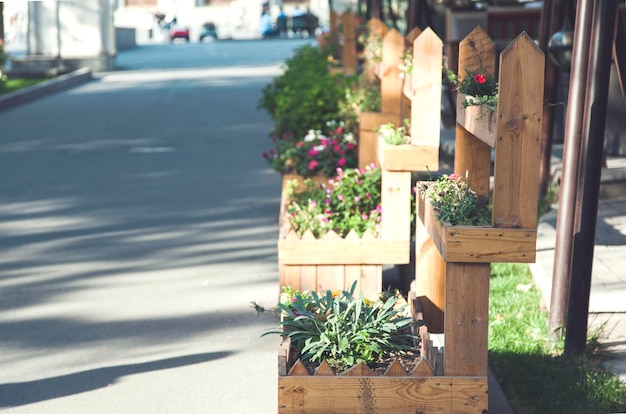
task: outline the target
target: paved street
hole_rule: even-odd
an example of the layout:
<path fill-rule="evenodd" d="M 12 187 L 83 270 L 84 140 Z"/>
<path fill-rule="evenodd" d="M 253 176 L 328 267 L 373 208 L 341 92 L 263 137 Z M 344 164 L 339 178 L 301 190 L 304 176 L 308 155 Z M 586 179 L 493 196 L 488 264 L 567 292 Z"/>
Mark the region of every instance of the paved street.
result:
<path fill-rule="evenodd" d="M 267 136 L 273 124 L 265 112 L 255 110 L 261 88 L 280 72 L 280 65 L 303 40 L 150 45 L 118 55 L 119 72 L 98 74 L 89 83 L 0 113 L 0 409 L 10 413 L 276 413 L 276 337 L 259 337 L 275 324 L 272 318 L 256 318 L 248 306 L 253 299 L 271 307 L 277 296 L 276 238 L 280 179 L 259 155 L 270 146 Z"/>

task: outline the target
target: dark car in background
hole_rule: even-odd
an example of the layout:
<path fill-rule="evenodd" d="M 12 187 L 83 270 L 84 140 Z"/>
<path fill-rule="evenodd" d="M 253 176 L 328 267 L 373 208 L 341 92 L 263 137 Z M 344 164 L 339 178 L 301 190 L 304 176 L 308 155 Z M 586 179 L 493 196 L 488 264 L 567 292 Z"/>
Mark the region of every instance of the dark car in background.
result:
<path fill-rule="evenodd" d="M 202 25 L 200 34 L 199 39 L 200 42 L 204 41 L 205 38 L 212 38 L 217 41 L 218 37 L 217 29 L 214 23 L 210 22 L 207 22 Z"/>

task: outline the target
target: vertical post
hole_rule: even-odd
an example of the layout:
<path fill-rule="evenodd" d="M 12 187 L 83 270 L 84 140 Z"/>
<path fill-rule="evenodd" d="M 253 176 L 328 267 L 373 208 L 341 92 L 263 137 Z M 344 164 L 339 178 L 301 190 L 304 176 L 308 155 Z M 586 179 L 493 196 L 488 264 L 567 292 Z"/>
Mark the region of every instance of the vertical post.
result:
<path fill-rule="evenodd" d="M 344 12 L 342 16 L 343 30 L 343 42 L 342 65 L 343 65 L 345 74 L 352 75 L 356 73 L 357 67 L 356 44 L 356 17 L 354 13 Z"/>
<path fill-rule="evenodd" d="M 586 343 L 588 316 L 598 204 L 605 127 L 608 98 L 612 43 L 616 19 L 617 4 L 615 0 L 595 0 L 588 73 L 587 78 L 587 92 L 583 124 L 583 144 L 581 154 L 583 158 L 582 169 L 582 185 L 580 217 L 574 239 L 572 272 L 566 328 L 565 347 L 565 354 L 578 354 L 583 353 Z"/>
<path fill-rule="evenodd" d="M 491 170 L 491 147 L 480 140 L 475 139 L 473 135 L 460 125 L 456 124 L 456 130 L 454 164 L 454 172 L 462 177 L 466 178 L 468 185 L 475 191 L 483 205 L 487 205 L 489 194 L 489 185 Z M 460 77 L 465 76 L 466 70 L 475 71 L 482 66 L 493 75 L 495 71 L 495 45 L 481 28 L 477 27 L 459 43 L 459 53 L 458 72 Z"/>
<path fill-rule="evenodd" d="M 579 160 L 582 135 L 582 128 L 583 110 L 585 103 L 586 82 L 589 57 L 589 45 L 587 40 L 590 36 L 591 26 L 593 15 L 593 0 L 579 0 L 575 26 L 570 84 L 567 110 L 566 115 L 562 174 L 559 201 L 559 207 L 557 211 L 557 225 L 553 273 L 550 308 L 548 327 L 550 340 L 555 342 L 562 337 L 566 319 L 566 306 L 570 288 L 570 277 L 572 268 L 573 242 L 575 220 L 578 209 L 577 200 L 577 187 L 580 167 Z"/>

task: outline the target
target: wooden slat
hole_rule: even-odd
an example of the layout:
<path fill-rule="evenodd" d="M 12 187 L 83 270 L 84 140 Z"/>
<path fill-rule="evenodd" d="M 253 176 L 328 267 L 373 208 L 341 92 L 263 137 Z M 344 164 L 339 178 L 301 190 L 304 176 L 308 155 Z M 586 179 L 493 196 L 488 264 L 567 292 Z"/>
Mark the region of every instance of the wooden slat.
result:
<path fill-rule="evenodd" d="M 300 274 L 301 266 L 295 266 L 283 265 L 279 264 L 280 282 L 280 287 L 286 286 L 290 286 L 296 289 L 301 290 L 300 281 Z"/>
<path fill-rule="evenodd" d="M 486 377 L 472 378 L 452 377 L 452 413 L 488 413 L 488 383 Z"/>
<path fill-rule="evenodd" d="M 405 36 L 405 40 L 408 46 L 412 46 L 415 40 L 422 32 L 420 28 L 416 26 L 407 34 Z"/>
<path fill-rule="evenodd" d="M 487 381 L 486 377 L 470 378 L 430 377 L 428 378 L 397 377 L 278 377 L 278 413 L 326 414 L 352 414 L 375 413 L 412 414 L 419 413 L 483 413 L 483 404 Z M 453 410 L 453 405 L 459 409 Z"/>
<path fill-rule="evenodd" d="M 316 266 L 317 270 L 317 285 L 315 290 L 318 292 L 324 292 L 328 290 L 343 290 L 347 287 L 344 284 L 344 270 L 345 266 L 341 265 L 322 265 Z"/>
<path fill-rule="evenodd" d="M 374 373 L 365 363 L 361 362 L 356 365 L 341 373 L 341 376 L 348 377 L 355 377 L 374 376 Z"/>
<path fill-rule="evenodd" d="M 357 241 L 335 240 L 278 240 L 278 251 L 279 263 L 285 265 L 305 265 L 362 264 L 372 265 L 382 264 L 409 263 L 409 252 L 404 241 L 372 240 L 362 240 Z"/>
<path fill-rule="evenodd" d="M 492 223 L 494 227 L 521 228 L 525 229 L 536 228 L 537 218 L 537 203 L 539 180 L 539 169 L 541 145 L 545 59 L 543 53 L 528 35 L 523 33 L 501 53 L 499 81 L 500 85 L 498 97 L 497 128 L 498 133 L 495 153 L 494 176 L 494 189 Z"/>
<path fill-rule="evenodd" d="M 393 171 L 428 171 L 433 172 L 439 170 L 439 145 L 434 146 L 416 145 L 409 144 L 401 145 L 392 145 L 386 144 L 382 138 L 378 137 L 377 154 L 378 163 L 384 170 Z"/>
<path fill-rule="evenodd" d="M 387 369 L 384 374 L 384 376 L 391 377 L 389 376 L 404 377 L 408 376 L 402 365 L 398 359 L 394 359 L 392 363 Z"/>
<path fill-rule="evenodd" d="M 413 370 L 411 374 L 411 376 L 416 377 L 429 377 L 434 376 L 434 372 L 433 369 L 429 363 L 425 358 L 422 358 L 417 364 Z"/>
<path fill-rule="evenodd" d="M 433 241 L 428 231 L 421 220 L 419 214 L 416 223 L 415 250 L 415 293 L 419 298 L 420 306 L 424 315 L 424 319 L 428 321 L 429 325 L 429 329 L 433 332 L 443 332 L 443 315 L 445 303 L 445 264 L 436 244 Z M 423 204 L 418 203 L 418 206 Z"/>
<path fill-rule="evenodd" d="M 298 359 L 294 365 L 291 368 L 288 373 L 288 376 L 292 376 L 290 377 L 297 376 L 310 376 L 310 374 L 300 359 Z"/>
<path fill-rule="evenodd" d="M 383 169 L 381 171 L 381 206 L 382 210 L 381 229 L 381 238 L 385 240 L 395 240 L 406 241 L 406 251 L 409 252 L 410 247 L 411 219 L 410 221 L 411 199 L 411 172 L 396 172 Z"/>
<path fill-rule="evenodd" d="M 357 283 L 356 288 L 357 291 L 362 291 L 361 282 L 361 265 L 346 265 L 344 271 L 344 284 L 348 289 L 355 282 Z"/>
<path fill-rule="evenodd" d="M 383 37 L 382 60 L 381 95 L 381 113 L 387 113 L 398 114 L 399 117 L 402 111 L 401 104 L 403 82 L 400 76 L 400 70 L 399 66 L 402 60 L 405 45 L 405 41 L 403 37 L 396 29 L 392 29 Z"/>
<path fill-rule="evenodd" d="M 446 262 L 446 273 L 445 326 L 445 347 L 444 367 L 443 372 L 445 376 L 487 376 L 487 353 L 488 319 L 489 287 L 490 264 L 482 264 L 454 263 Z"/>
<path fill-rule="evenodd" d="M 438 147 L 441 124 L 441 103 L 442 83 L 441 68 L 443 56 L 443 41 L 428 27 L 415 40 L 413 44 L 413 74 L 412 78 L 414 95 L 411 104 L 411 145 Z"/>
<path fill-rule="evenodd" d="M 336 376 L 336 374 L 334 370 L 329 364 L 326 360 L 323 360 L 321 364 L 319 365 L 314 374 L 316 376 Z"/>
<path fill-rule="evenodd" d="M 359 121 L 359 137 L 358 154 L 359 168 L 364 168 L 371 164 L 378 164 L 377 159 L 377 134 L 373 131 L 380 128 L 381 125 L 391 123 L 396 127 L 401 125 L 401 121 L 400 114 L 395 114 L 375 112 L 365 112 L 361 114 Z"/>
<path fill-rule="evenodd" d="M 357 25 L 357 18 L 355 14 L 350 12 L 344 12 L 341 17 L 341 19 L 343 26 L 343 37 L 342 60 L 345 75 L 352 75 L 356 73 L 357 69 L 356 39 Z"/>
<path fill-rule="evenodd" d="M 417 212 L 419 219 L 443 259 L 449 262 L 487 263 L 496 262 L 534 263 L 536 256 L 536 241 L 537 233 L 536 228 L 525 229 L 509 228 L 497 228 L 486 226 L 442 226 L 438 221 L 431 203 L 424 199 L 423 195 L 419 195 L 417 199 Z"/>
<path fill-rule="evenodd" d="M 464 178 L 479 197 L 483 205 L 487 204 L 489 193 L 489 184 L 491 172 L 491 147 L 483 142 L 476 140 L 474 136 L 457 123 L 456 128 L 454 172 Z M 466 69 L 472 71 L 479 69 L 482 65 L 484 69 L 493 74 L 495 70 L 495 45 L 481 28 L 477 27 L 459 43 L 459 55 L 458 72 L 461 77 L 466 74 Z"/>
<path fill-rule="evenodd" d="M 300 286 L 299 290 L 304 291 L 315 291 L 317 287 L 317 273 L 318 267 L 313 265 L 308 266 L 293 266 L 296 267 L 300 267 Z"/>
<path fill-rule="evenodd" d="M 379 295 L 382 290 L 382 265 L 360 265 L 361 279 L 359 284 L 364 297 L 371 299 L 375 298 Z"/>
<path fill-rule="evenodd" d="M 489 109 L 482 105 L 474 105 L 464 108 L 462 102 L 470 97 L 464 94 L 457 94 L 456 122 L 467 130 L 471 134 L 483 142 L 491 147 L 495 147 L 496 135 L 496 112 Z"/>

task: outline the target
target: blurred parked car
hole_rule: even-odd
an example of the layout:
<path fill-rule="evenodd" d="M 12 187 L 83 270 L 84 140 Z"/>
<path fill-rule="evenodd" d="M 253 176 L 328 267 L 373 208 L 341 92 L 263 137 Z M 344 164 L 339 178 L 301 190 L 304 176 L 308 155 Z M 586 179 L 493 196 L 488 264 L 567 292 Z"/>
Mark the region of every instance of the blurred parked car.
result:
<path fill-rule="evenodd" d="M 217 29 L 214 23 L 210 22 L 205 22 L 202 26 L 199 38 L 200 43 L 201 42 L 206 38 L 212 38 L 216 40 L 218 39 L 218 36 Z"/>
<path fill-rule="evenodd" d="M 169 39 L 172 43 L 175 39 L 183 39 L 188 42 L 189 42 L 190 38 L 189 32 L 189 28 L 185 26 L 177 25 L 172 25 L 169 29 Z"/>

